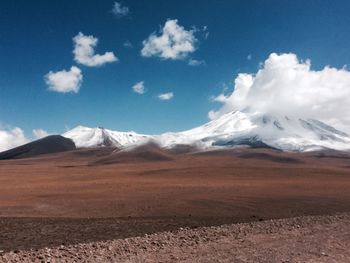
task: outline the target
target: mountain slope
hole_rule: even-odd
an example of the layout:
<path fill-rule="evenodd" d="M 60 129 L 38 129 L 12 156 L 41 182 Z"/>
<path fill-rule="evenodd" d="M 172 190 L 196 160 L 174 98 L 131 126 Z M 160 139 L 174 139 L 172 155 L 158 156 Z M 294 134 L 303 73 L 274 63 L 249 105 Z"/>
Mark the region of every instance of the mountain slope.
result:
<path fill-rule="evenodd" d="M 33 157 L 38 155 L 51 153 L 55 153 L 72 150 L 77 149 L 73 141 L 69 139 L 59 135 L 52 135 L 29 143 L 0 153 L 0 160 L 11 159 L 15 159 Z"/>

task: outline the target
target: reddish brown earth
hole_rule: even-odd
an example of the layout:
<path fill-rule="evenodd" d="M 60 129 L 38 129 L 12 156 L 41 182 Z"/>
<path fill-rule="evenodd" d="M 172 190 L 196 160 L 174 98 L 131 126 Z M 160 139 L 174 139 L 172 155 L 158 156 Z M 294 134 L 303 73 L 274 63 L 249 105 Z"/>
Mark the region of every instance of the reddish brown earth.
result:
<path fill-rule="evenodd" d="M 83 150 L 40 156 L 28 159 L 0 161 L 0 250 L 36 249 L 52 246 L 66 245 L 131 237 L 164 231 L 171 231 L 181 227 L 198 227 L 309 215 L 325 215 L 350 211 L 350 155 L 335 152 L 302 154 L 294 153 L 284 153 L 272 150 L 245 149 L 199 153 L 181 151 L 165 152 L 153 146 L 138 149 L 133 152 L 115 152 L 110 148 Z"/>
<path fill-rule="evenodd" d="M 239 263 L 246 262 L 299 262 L 330 263 L 349 262 L 350 256 L 350 238 L 349 233 L 350 213 L 331 216 L 307 216 L 296 218 L 268 220 L 261 222 L 234 224 L 215 227 L 203 227 L 196 229 L 182 228 L 177 231 L 157 233 L 140 237 L 67 245 L 22 251 L 13 251 L 0 254 L 0 262 L 111 262 L 209 262 L 235 262 Z"/>

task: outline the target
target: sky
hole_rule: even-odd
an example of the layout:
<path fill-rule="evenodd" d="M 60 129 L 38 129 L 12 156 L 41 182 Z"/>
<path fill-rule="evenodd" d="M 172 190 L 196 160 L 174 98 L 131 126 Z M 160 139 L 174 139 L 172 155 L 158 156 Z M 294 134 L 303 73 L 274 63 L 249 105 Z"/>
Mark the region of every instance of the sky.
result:
<path fill-rule="evenodd" d="M 267 105 L 275 105 L 272 111 L 278 111 L 279 107 L 301 113 L 310 112 L 310 117 L 317 117 L 346 128 L 345 123 L 350 123 L 350 93 L 349 89 L 350 79 L 347 66 L 350 60 L 350 1 L 330 0 L 289 1 L 285 0 L 249 1 L 211 1 L 181 0 L 175 1 L 153 0 L 144 1 L 40 0 L 5 0 L 0 2 L 0 138 L 19 142 L 53 133 L 62 133 L 79 125 L 91 127 L 101 126 L 114 130 L 154 134 L 170 131 L 181 131 L 200 125 L 230 110 L 240 110 L 255 105 L 260 105 L 258 109 L 272 110 Z M 243 98 L 238 92 L 241 85 L 244 94 Z"/>

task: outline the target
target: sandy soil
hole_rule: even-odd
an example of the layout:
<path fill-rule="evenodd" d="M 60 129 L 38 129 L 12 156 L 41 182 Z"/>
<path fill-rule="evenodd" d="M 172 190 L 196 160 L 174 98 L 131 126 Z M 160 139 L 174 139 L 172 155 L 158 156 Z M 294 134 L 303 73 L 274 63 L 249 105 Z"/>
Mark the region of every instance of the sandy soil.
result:
<path fill-rule="evenodd" d="M 47 247 L 39 250 L 21 251 L 15 251 L 4 253 L 0 256 L 0 261 L 10 262 L 328 262 L 350 262 L 350 213 L 333 216 L 314 216 L 265 221 L 261 222 L 227 225 L 215 227 L 193 229 L 187 228 L 172 232 L 166 232 L 140 237 L 101 242 L 95 242 L 71 246 Z"/>
<path fill-rule="evenodd" d="M 128 152 L 128 159 L 119 164 L 120 155 L 115 157 L 116 163 L 107 165 L 98 163 L 99 159 L 105 160 L 104 153 L 92 152 L 74 152 L 35 158 L 9 161 L 0 161 L 0 217 L 72 217 L 76 218 L 167 217 L 229 217 L 244 221 L 254 216 L 261 218 L 285 217 L 307 214 L 317 214 L 331 211 L 336 212 L 347 211 L 350 207 L 350 158 L 328 158 L 275 152 L 264 150 L 245 150 L 241 152 L 219 152 L 203 154 L 189 154 L 173 155 L 171 160 L 159 161 L 155 155 L 154 160 L 142 161 L 137 153 L 137 160 L 133 162 L 133 157 Z"/>
<path fill-rule="evenodd" d="M 73 246 L 89 242 L 119 242 L 123 239 L 167 231 L 174 231 L 182 227 L 199 228 L 205 226 L 217 226 L 241 222 L 250 222 L 271 219 L 310 215 L 327 215 L 350 211 L 350 155 L 335 152 L 304 154 L 283 153 L 271 150 L 244 149 L 232 151 L 221 151 L 201 153 L 171 152 L 163 152 L 153 148 L 140 150 L 133 153 L 115 153 L 113 149 L 104 149 L 82 150 L 48 155 L 27 159 L 0 161 L 0 249 L 6 253 L 10 251 L 37 249 L 61 246 Z M 205 261 L 205 249 L 201 253 L 199 246 L 194 253 L 201 261 Z M 250 256 L 255 248 L 257 255 L 265 255 L 261 249 L 251 247 L 252 251 L 246 251 Z M 315 231 L 315 235 L 319 235 L 320 240 L 333 232 L 325 233 Z M 273 236 L 268 235 L 266 244 L 273 243 Z M 297 242 L 303 242 L 295 240 L 291 243 L 285 243 L 285 249 Z M 335 233 L 338 242 L 342 237 Z M 228 243 L 237 244 L 231 238 Z M 283 236 L 284 227 L 279 235 Z M 342 231 L 348 230 L 342 225 Z M 219 247 L 226 247 L 220 243 Z"/>

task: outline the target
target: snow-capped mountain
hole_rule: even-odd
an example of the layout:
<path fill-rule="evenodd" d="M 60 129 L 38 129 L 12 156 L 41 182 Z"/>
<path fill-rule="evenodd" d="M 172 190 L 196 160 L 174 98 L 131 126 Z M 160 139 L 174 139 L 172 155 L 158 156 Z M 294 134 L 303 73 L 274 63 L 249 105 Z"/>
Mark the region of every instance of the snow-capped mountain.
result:
<path fill-rule="evenodd" d="M 195 145 L 201 149 L 207 149 L 245 145 L 253 147 L 270 147 L 288 151 L 305 151 L 325 149 L 344 150 L 350 150 L 350 136 L 318 120 L 294 118 L 286 116 L 273 116 L 257 113 L 246 113 L 237 111 L 225 114 L 219 118 L 196 128 L 182 132 L 172 133 L 171 132 L 158 135 L 143 135 L 132 132 L 117 132 L 100 128 L 88 128 L 80 126 L 63 134 L 64 137 L 71 138 L 75 143 L 77 147 L 112 146 L 120 148 L 126 148 L 152 140 L 157 143 L 162 147 L 171 148 L 177 145 Z"/>
<path fill-rule="evenodd" d="M 75 144 L 78 148 L 92 147 L 107 146 L 112 146 L 122 148 L 137 144 L 148 140 L 150 136 L 138 134 L 134 132 L 121 132 L 105 129 L 101 127 L 94 128 L 90 128 L 82 126 L 79 126 L 63 134 L 64 137 L 72 139 Z"/>

